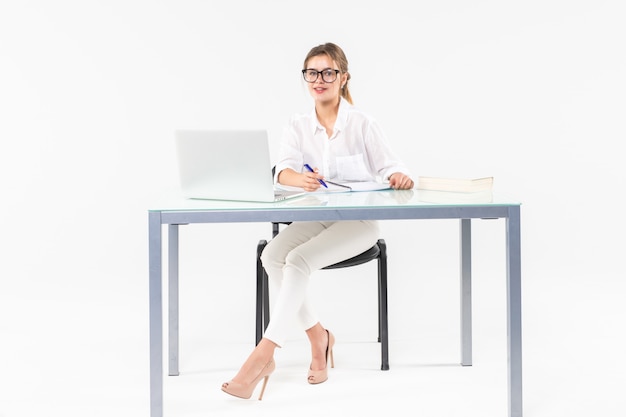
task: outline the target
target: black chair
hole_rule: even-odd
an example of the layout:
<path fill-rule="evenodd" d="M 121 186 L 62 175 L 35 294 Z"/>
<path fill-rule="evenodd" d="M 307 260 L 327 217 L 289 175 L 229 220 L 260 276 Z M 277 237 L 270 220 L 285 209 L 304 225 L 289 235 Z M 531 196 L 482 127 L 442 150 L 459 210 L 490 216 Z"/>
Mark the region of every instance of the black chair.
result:
<path fill-rule="evenodd" d="M 379 260 L 378 261 L 378 340 L 381 344 L 381 370 L 389 370 L 388 351 L 387 277 L 387 267 L 386 244 L 384 239 L 379 239 L 375 245 L 366 251 L 354 257 L 332 265 L 322 268 L 326 270 L 342 268 L 364 264 L 375 259 Z M 267 244 L 267 240 L 259 240 L 257 247 L 257 267 L 256 276 L 257 280 L 256 297 L 256 344 L 260 341 L 269 322 L 269 300 L 268 277 L 261 263 L 260 257 L 263 250 Z M 279 233 L 280 223 L 272 223 L 272 236 L 274 237 Z"/>

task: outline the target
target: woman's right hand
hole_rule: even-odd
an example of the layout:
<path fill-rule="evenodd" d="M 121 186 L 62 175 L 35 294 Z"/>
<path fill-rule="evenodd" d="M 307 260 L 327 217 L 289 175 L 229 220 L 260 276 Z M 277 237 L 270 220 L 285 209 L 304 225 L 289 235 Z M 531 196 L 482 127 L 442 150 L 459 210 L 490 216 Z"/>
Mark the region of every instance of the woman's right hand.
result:
<path fill-rule="evenodd" d="M 313 192 L 319 189 L 321 185 L 320 180 L 322 180 L 323 176 L 318 174 L 318 169 L 314 167 L 314 172 L 305 172 L 301 174 L 302 178 L 302 186 L 301 186 L 304 190 L 309 192 Z"/>
<path fill-rule="evenodd" d="M 281 184 L 303 188 L 306 192 L 313 192 L 317 190 L 321 187 L 319 180 L 323 179 L 323 176 L 318 174 L 318 168 L 313 169 L 316 172 L 308 172 L 300 173 L 288 168 L 286 168 L 279 173 L 278 178 L 278 182 Z"/>

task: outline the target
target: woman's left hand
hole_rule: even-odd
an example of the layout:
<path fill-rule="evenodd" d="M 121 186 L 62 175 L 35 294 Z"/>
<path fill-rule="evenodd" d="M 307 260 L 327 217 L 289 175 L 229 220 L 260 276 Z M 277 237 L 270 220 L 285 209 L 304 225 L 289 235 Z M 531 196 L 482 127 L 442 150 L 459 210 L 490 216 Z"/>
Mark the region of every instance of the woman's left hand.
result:
<path fill-rule="evenodd" d="M 400 190 L 412 189 L 414 187 L 414 183 L 412 179 L 408 176 L 400 172 L 397 172 L 392 174 L 389 178 L 389 183 L 391 188 L 395 189 Z"/>

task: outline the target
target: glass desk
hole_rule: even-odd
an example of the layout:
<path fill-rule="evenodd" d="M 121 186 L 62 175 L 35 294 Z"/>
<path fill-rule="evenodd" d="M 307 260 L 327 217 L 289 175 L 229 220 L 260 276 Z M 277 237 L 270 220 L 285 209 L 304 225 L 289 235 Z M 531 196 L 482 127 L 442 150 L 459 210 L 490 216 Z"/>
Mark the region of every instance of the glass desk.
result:
<path fill-rule="evenodd" d="M 197 223 L 292 222 L 297 221 L 435 219 L 459 219 L 461 276 L 461 365 L 468 366 L 472 364 L 471 295 L 471 219 L 502 218 L 506 219 L 506 269 L 508 381 L 508 417 L 522 417 L 522 359 L 520 202 L 496 195 L 473 202 L 465 198 L 452 198 L 453 194 L 422 193 L 418 190 L 386 190 L 369 192 L 329 193 L 315 193 L 276 203 L 262 203 L 204 200 L 175 199 L 164 200 L 148 211 L 149 233 L 149 297 L 150 343 L 150 417 L 163 417 L 163 309 L 162 289 L 163 267 L 163 225 L 167 225 L 168 259 L 168 357 L 168 375 L 178 375 L 178 226 Z"/>

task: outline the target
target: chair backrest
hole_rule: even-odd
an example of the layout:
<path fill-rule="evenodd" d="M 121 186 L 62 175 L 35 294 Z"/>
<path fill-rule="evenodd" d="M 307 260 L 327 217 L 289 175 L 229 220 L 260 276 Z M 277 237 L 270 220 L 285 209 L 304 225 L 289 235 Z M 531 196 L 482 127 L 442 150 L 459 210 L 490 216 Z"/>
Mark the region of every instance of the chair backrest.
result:
<path fill-rule="evenodd" d="M 272 237 L 276 237 L 280 230 L 279 231 L 280 224 L 283 224 L 288 225 L 292 222 L 273 222 L 272 225 Z M 275 174 L 276 166 L 272 166 L 272 178 L 273 178 Z"/>

